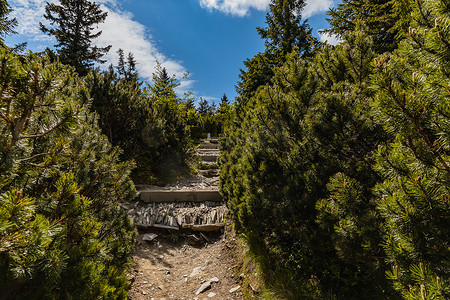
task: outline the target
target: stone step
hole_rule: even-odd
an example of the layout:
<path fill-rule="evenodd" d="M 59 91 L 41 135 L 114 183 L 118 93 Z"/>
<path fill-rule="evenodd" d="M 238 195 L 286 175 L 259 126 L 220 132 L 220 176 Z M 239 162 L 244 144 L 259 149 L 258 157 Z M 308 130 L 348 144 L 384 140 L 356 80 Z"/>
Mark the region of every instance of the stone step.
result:
<path fill-rule="evenodd" d="M 203 144 L 199 144 L 198 149 L 219 149 L 219 147 L 217 143 L 201 143 Z"/>
<path fill-rule="evenodd" d="M 201 139 L 200 142 L 203 143 L 209 143 L 218 144 L 218 138 L 216 137 L 211 137 L 213 138 L 205 139 Z"/>
<path fill-rule="evenodd" d="M 137 227 L 141 229 L 148 229 L 153 228 L 173 230 L 186 229 L 190 229 L 196 231 L 213 231 L 220 230 L 223 226 L 227 209 L 224 204 L 210 201 L 198 203 L 199 202 L 181 202 L 159 203 L 146 203 L 139 201 L 133 203 L 126 203 L 121 205 L 127 211 L 129 215 L 134 221 Z"/>
<path fill-rule="evenodd" d="M 209 178 L 215 177 L 219 177 L 219 169 L 209 169 L 205 170 L 200 170 L 199 173 L 203 176 Z"/>
<path fill-rule="evenodd" d="M 220 153 L 219 149 L 197 149 L 197 153 L 205 154 L 208 153 L 216 154 L 220 154 Z"/>
<path fill-rule="evenodd" d="M 203 201 L 220 202 L 221 200 L 221 196 L 218 189 L 212 189 L 208 190 L 144 190 L 140 191 L 140 197 L 142 201 L 147 202 L 205 202 Z"/>
<path fill-rule="evenodd" d="M 201 160 L 204 162 L 217 162 L 217 157 L 218 159 L 219 155 L 200 155 Z"/>

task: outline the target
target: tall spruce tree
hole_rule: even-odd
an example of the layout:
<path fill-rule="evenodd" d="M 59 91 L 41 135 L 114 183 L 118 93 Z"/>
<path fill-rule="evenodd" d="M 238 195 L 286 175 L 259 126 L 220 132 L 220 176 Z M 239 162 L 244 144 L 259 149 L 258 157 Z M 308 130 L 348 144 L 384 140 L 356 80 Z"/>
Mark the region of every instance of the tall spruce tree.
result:
<path fill-rule="evenodd" d="M 10 7 L 7 1 L 5 0 L 0 0 L 0 45 L 4 46 L 3 45 L 3 38 L 4 36 L 9 34 L 14 33 L 14 28 L 17 24 L 17 20 L 15 18 L 11 19 L 7 16 L 11 11 Z"/>
<path fill-rule="evenodd" d="M 265 42 L 266 48 L 264 52 L 258 54 L 254 57 L 245 61 L 244 64 L 247 70 L 241 70 L 239 77 L 239 81 L 236 88 L 239 94 L 238 102 L 246 102 L 256 91 L 260 87 L 269 83 L 274 74 L 274 68 L 283 64 L 286 59 L 286 55 L 290 53 L 294 48 L 304 57 L 309 57 L 318 43 L 311 33 L 311 29 L 309 25 L 306 21 L 302 21 L 301 12 L 305 5 L 305 0 L 272 0 L 269 11 L 266 17 L 266 28 L 257 28 L 258 33 Z"/>
<path fill-rule="evenodd" d="M 331 8 L 328 13 L 329 17 L 330 28 L 324 32 L 335 34 L 340 37 L 356 29 L 358 22 L 364 23 L 367 28 L 367 34 L 370 35 L 374 42 L 373 48 L 376 52 L 381 53 L 388 51 L 392 51 L 398 47 L 399 42 L 405 38 L 410 21 L 410 0 L 344 0 L 335 8 Z"/>
<path fill-rule="evenodd" d="M 44 17 L 50 21 L 50 27 L 40 23 L 41 30 L 51 36 L 55 37 L 58 43 L 55 46 L 61 62 L 64 64 L 72 65 L 80 75 L 85 75 L 90 67 L 96 62 L 103 63 L 102 57 L 108 52 L 111 46 L 101 47 L 93 46 L 93 40 L 101 35 L 101 31 L 94 32 L 95 26 L 100 23 L 104 22 L 107 16 L 107 12 L 102 12 L 99 4 L 86 0 L 60 0 L 59 4 L 53 3 L 47 3 Z"/>

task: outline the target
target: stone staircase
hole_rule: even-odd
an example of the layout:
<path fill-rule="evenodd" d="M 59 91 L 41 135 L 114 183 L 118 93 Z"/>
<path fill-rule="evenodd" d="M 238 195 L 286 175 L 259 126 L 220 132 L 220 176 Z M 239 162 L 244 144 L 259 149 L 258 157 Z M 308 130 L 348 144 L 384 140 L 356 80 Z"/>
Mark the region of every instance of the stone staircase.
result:
<path fill-rule="evenodd" d="M 138 228 L 143 229 L 149 229 L 153 228 L 175 230 L 190 229 L 196 231 L 214 231 L 219 230 L 223 227 L 225 215 L 227 211 L 225 206 L 222 202 L 218 187 L 218 174 L 217 159 L 220 154 L 219 152 L 217 139 L 210 139 L 208 140 L 202 140 L 198 147 L 197 152 L 202 161 L 198 175 L 193 178 L 187 179 L 165 187 L 145 186 L 138 186 L 139 194 L 139 200 L 133 203 L 127 203 L 122 205 L 133 219 Z"/>

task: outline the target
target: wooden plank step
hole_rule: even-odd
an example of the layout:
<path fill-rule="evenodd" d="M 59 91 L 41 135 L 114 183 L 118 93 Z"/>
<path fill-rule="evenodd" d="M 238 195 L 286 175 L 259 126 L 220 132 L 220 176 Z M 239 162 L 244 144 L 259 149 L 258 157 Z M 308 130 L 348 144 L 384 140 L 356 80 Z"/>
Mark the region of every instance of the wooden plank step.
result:
<path fill-rule="evenodd" d="M 141 190 L 140 193 L 140 197 L 143 202 L 204 202 L 202 201 L 221 202 L 221 196 L 218 190 Z"/>

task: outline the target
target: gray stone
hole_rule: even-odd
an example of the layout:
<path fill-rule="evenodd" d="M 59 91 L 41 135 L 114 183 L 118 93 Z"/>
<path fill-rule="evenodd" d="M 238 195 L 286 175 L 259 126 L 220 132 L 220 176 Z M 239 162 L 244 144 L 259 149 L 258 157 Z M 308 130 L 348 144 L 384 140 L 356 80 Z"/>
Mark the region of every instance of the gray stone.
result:
<path fill-rule="evenodd" d="M 234 287 L 229 290 L 230 295 L 231 294 L 235 292 L 240 289 L 241 286 L 239 285 L 235 287 Z"/>
<path fill-rule="evenodd" d="M 218 283 L 219 281 L 220 280 L 216 277 L 211 278 L 209 281 L 212 282 Z"/>
<path fill-rule="evenodd" d="M 143 241 L 152 242 L 156 237 L 157 239 L 158 235 L 154 233 L 147 233 L 149 234 L 144 234 L 143 239 L 142 237 Z"/>
<path fill-rule="evenodd" d="M 202 268 L 201 267 L 197 267 L 195 268 L 194 268 L 190 275 L 189 276 L 189 277 L 193 277 L 199 275 Z"/>
<path fill-rule="evenodd" d="M 209 298 L 211 298 L 215 296 L 216 296 L 216 294 L 212 292 L 211 291 L 208 295 Z"/>
<path fill-rule="evenodd" d="M 211 288 L 211 283 L 212 282 L 208 281 L 204 283 L 200 286 L 200 287 L 195 294 L 198 295 L 201 293 L 202 293 Z"/>

